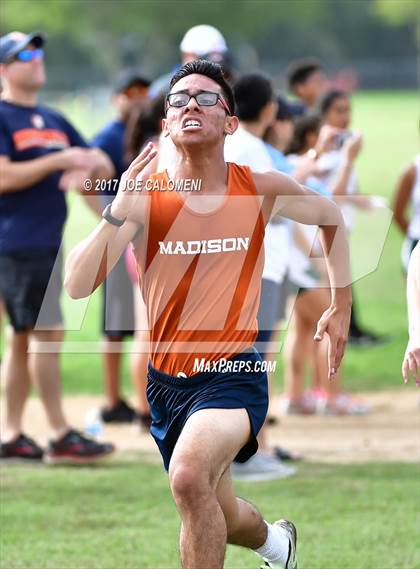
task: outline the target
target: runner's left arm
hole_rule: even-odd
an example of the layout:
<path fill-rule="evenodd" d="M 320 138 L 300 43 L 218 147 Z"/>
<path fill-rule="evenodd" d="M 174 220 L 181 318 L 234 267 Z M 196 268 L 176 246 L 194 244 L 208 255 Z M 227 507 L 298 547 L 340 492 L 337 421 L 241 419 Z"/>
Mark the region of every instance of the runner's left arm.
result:
<path fill-rule="evenodd" d="M 320 318 L 314 339 L 318 342 L 322 340 L 326 332 L 329 337 L 329 376 L 331 380 L 335 377 L 343 357 L 348 335 L 351 309 L 351 284 L 349 262 L 349 247 L 343 218 L 339 208 L 334 202 L 299 184 L 290 177 L 279 172 L 272 171 L 264 173 L 254 173 L 253 177 L 258 193 L 268 199 L 272 206 L 272 215 L 278 214 L 303 224 L 320 226 L 320 240 L 326 261 L 331 290 L 331 303 L 329 307 Z"/>

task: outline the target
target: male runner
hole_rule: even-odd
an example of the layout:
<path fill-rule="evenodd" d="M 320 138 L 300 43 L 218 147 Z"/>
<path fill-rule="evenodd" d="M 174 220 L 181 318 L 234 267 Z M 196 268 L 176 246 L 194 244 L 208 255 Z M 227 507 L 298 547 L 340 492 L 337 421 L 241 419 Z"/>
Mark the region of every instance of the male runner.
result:
<path fill-rule="evenodd" d="M 319 340 L 327 333 L 330 339 L 329 376 L 334 377 L 343 356 L 350 314 L 351 297 L 348 282 L 348 251 L 342 217 L 335 204 L 303 188 L 286 175 L 277 172 L 253 173 L 248 167 L 224 162 L 224 137 L 233 134 L 239 122 L 233 114 L 234 99 L 218 65 L 199 60 L 187 64 L 174 75 L 166 104 L 165 135 L 171 137 L 177 149 L 178 160 L 170 165 L 168 172 L 153 174 L 156 151 L 151 144 L 133 161 L 123 178 L 119 193 L 96 229 L 71 252 L 67 261 L 65 285 L 70 295 L 76 298 L 88 296 L 103 280 L 129 241 L 134 239 L 143 295 L 146 303 L 151 334 L 151 363 L 149 369 L 148 395 L 152 414 L 151 432 L 158 445 L 168 472 L 171 489 L 182 519 L 180 547 L 184 569 L 222 569 L 227 542 L 252 549 L 274 568 L 296 568 L 296 532 L 292 523 L 282 520 L 272 525 L 266 522 L 252 504 L 235 497 L 229 476 L 229 466 L 235 458 L 245 461 L 257 451 L 256 436 L 264 421 L 268 402 L 266 373 L 261 371 L 261 358 L 252 347 L 257 333 L 256 320 L 263 263 L 264 226 L 274 208 L 281 208 L 282 214 L 304 223 L 318 224 L 328 261 L 332 290 L 332 303 L 320 320 L 316 335 Z M 195 194 L 167 191 L 175 182 L 188 188 L 188 180 L 201 180 L 201 191 Z M 132 192 L 133 182 L 139 187 L 154 187 L 157 191 Z M 204 371 L 196 372 L 197 361 L 206 363 Z"/>

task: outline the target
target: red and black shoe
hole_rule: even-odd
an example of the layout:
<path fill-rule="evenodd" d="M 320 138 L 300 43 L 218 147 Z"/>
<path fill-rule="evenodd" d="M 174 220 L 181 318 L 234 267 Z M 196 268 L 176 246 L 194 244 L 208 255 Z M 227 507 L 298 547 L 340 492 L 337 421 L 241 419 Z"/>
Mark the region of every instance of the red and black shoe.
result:
<path fill-rule="evenodd" d="M 0 443 L 0 460 L 21 461 L 40 461 L 43 459 L 44 453 L 43 449 L 35 443 L 32 439 L 21 433 L 16 439 L 7 443 Z"/>
<path fill-rule="evenodd" d="M 44 462 L 51 464 L 85 464 L 94 463 L 106 457 L 114 452 L 115 448 L 113 444 L 109 443 L 101 443 L 84 436 L 76 430 L 72 429 L 58 441 L 50 441 L 48 448 L 44 456 Z"/>

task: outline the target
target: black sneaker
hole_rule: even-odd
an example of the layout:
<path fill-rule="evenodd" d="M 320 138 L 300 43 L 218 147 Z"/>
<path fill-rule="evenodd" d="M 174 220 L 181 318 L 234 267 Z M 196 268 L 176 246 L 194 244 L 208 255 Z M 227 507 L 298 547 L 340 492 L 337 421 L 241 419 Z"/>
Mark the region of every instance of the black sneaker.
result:
<path fill-rule="evenodd" d="M 138 426 L 141 431 L 149 432 L 152 422 L 152 418 L 150 414 L 137 412 L 135 418 L 135 422 Z"/>
<path fill-rule="evenodd" d="M 38 446 L 35 442 L 24 434 L 20 434 L 17 438 L 10 442 L 6 443 L 0 443 L 0 460 L 21 461 L 41 461 L 43 458 L 44 452 L 42 448 Z"/>
<path fill-rule="evenodd" d="M 100 443 L 84 436 L 76 430 L 72 429 L 58 441 L 50 441 L 49 446 L 44 457 L 44 461 L 50 464 L 84 464 L 93 463 L 111 454 L 115 449 L 113 444 L 109 443 Z"/>
<path fill-rule="evenodd" d="M 277 426 L 280 422 L 278 418 L 276 416 L 272 415 L 267 415 L 266 420 L 267 426 Z"/>
<path fill-rule="evenodd" d="M 130 423 L 134 421 L 136 417 L 135 410 L 130 406 L 123 400 L 119 400 L 118 403 L 111 408 L 106 408 L 106 407 L 101 410 L 101 419 L 106 423 L 116 422 L 114 423 Z"/>
<path fill-rule="evenodd" d="M 274 447 L 273 451 L 273 455 L 275 459 L 279 460 L 280 462 L 285 461 L 299 461 L 303 459 L 303 455 L 299 453 L 292 451 L 290 451 L 282 447 Z"/>

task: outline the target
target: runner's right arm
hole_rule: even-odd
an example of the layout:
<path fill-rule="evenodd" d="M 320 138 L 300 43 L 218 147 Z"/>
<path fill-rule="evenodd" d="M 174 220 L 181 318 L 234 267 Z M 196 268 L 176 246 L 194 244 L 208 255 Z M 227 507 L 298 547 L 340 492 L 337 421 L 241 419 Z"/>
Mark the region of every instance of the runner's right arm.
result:
<path fill-rule="evenodd" d="M 146 200 L 141 198 L 141 192 L 135 193 L 126 190 L 128 181 L 135 181 L 140 185 L 156 170 L 156 148 L 150 143 L 130 165 L 128 169 L 122 176 L 117 196 L 112 203 L 111 215 L 118 220 L 126 220 L 122 226 L 118 227 L 102 220 L 91 234 L 71 250 L 66 262 L 64 286 L 71 298 L 83 298 L 88 296 L 102 283 L 143 223 L 145 218 Z"/>

